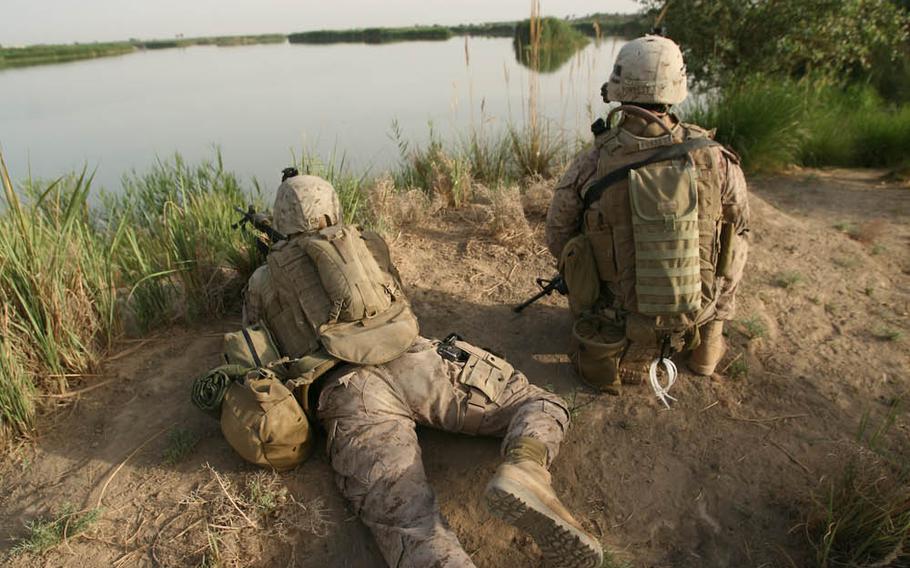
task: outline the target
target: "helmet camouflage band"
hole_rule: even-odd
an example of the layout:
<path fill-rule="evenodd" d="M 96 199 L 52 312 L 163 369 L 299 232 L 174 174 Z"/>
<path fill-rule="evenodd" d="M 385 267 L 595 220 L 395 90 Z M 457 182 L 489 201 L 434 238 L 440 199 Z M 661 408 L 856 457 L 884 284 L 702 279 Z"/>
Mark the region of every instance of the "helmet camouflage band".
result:
<path fill-rule="evenodd" d="M 623 45 L 617 57 L 607 85 L 607 97 L 609 101 L 674 105 L 682 102 L 687 96 L 686 68 L 680 48 L 676 43 L 669 39 L 654 35 L 647 35 Z"/>
<path fill-rule="evenodd" d="M 319 177 L 307 175 L 296 175 L 285 180 L 278 189 L 273 208 L 273 224 L 276 230 L 288 236 L 301 233 L 311 233 L 339 223 L 342 218 L 341 206 L 337 193 L 330 183 Z"/>

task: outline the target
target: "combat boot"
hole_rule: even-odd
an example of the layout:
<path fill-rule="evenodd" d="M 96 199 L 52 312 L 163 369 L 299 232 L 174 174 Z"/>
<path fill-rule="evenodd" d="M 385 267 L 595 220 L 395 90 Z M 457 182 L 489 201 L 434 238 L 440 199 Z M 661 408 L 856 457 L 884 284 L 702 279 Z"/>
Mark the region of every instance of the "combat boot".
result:
<path fill-rule="evenodd" d="M 559 500 L 551 485 L 551 477 L 545 466 L 547 453 L 546 446 L 540 441 L 530 438 L 518 438 L 508 453 L 506 461 L 498 469 L 485 491 L 485 499 L 490 510 L 505 521 L 530 534 L 542 550 L 545 561 L 549 566 L 569 568 L 593 568 L 601 566 L 603 559 L 602 548 L 598 541 L 584 530 Z"/>
<path fill-rule="evenodd" d="M 717 365 L 725 354 L 726 348 L 723 333 L 724 322 L 720 320 L 714 320 L 703 325 L 700 329 L 700 344 L 692 353 L 688 363 L 689 368 L 694 374 L 709 376 L 713 374 Z"/>

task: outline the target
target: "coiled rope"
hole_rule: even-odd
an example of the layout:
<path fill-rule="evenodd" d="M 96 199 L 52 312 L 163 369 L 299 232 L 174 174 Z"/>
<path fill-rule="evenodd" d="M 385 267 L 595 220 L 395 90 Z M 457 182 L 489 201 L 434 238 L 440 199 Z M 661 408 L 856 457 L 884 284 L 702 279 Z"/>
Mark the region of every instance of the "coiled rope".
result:
<path fill-rule="evenodd" d="M 674 362 L 668 358 L 660 357 L 653 360 L 649 369 L 649 382 L 657 397 L 670 410 L 670 405 L 669 400 L 676 401 L 677 399 L 670 395 L 669 392 L 676 380 L 678 371 Z M 661 362 L 667 375 L 667 381 L 666 385 L 661 384 L 658 375 L 658 366 Z"/>

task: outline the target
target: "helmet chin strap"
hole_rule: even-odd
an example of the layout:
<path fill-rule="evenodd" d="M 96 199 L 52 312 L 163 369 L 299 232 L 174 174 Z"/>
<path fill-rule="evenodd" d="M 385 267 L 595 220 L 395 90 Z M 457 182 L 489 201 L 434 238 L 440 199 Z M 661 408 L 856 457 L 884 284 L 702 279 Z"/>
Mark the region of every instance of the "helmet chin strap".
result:
<path fill-rule="evenodd" d="M 672 131 L 659 116 L 644 108 L 632 105 L 621 105 L 613 109 L 609 114 L 606 121 L 608 125 L 612 125 L 612 119 L 617 112 L 623 112 L 624 114 L 636 116 L 650 122 L 656 123 L 666 131 L 667 135 L 672 135 Z"/>

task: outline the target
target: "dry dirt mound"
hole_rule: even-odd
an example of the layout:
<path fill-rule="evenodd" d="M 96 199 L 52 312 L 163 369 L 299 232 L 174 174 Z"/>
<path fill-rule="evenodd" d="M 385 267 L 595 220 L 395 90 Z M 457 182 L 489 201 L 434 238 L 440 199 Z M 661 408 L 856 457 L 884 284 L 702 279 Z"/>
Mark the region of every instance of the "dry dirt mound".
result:
<path fill-rule="evenodd" d="M 540 207 L 528 207 L 530 229 L 511 231 L 481 207 L 442 213 L 389 239 L 427 336 L 441 336 L 452 331 L 506 355 L 535 382 L 562 394 L 572 405 L 574 424 L 554 468 L 554 485 L 583 523 L 633 566 L 804 566 L 812 554 L 801 527 L 809 499 L 843 445 L 854 438 L 863 415 L 879 416 L 906 393 L 910 299 L 910 196 L 906 188 L 878 183 L 875 172 L 806 172 L 758 180 L 753 185 L 753 249 L 722 376 L 703 380 L 684 374 L 673 392 L 680 402 L 667 412 L 645 387 L 629 389 L 620 397 L 597 395 L 579 385 L 568 362 L 570 320 L 562 298 L 550 298 L 516 317 L 509 307 L 533 292 L 533 277 L 551 274 L 554 264 L 542 244 Z M 217 363 L 221 332 L 238 326 L 238 321 L 221 321 L 197 329 L 176 330 L 131 347 L 107 366 L 103 386 L 63 401 L 34 443 L 24 444 L 3 460 L 0 485 L 0 555 L 28 534 L 24 523 L 59 513 L 68 502 L 76 511 L 100 508 L 99 521 L 42 555 L 23 551 L 7 559 L 12 566 L 186 566 L 219 560 L 225 566 L 381 566 L 381 560 L 368 533 L 352 515 L 334 488 L 329 466 L 321 453 L 293 472 L 277 476 L 257 472 L 233 454 L 220 435 L 217 423 L 192 408 L 188 394 L 190 379 Z M 498 441 L 421 431 L 425 465 L 445 515 L 478 566 L 538 566 L 540 556 L 533 543 L 486 512 L 481 503 L 481 490 L 498 461 Z M 910 443 L 906 412 L 898 416 L 896 433 Z M 478 219 L 498 227 L 494 234 L 476 229 Z"/>

